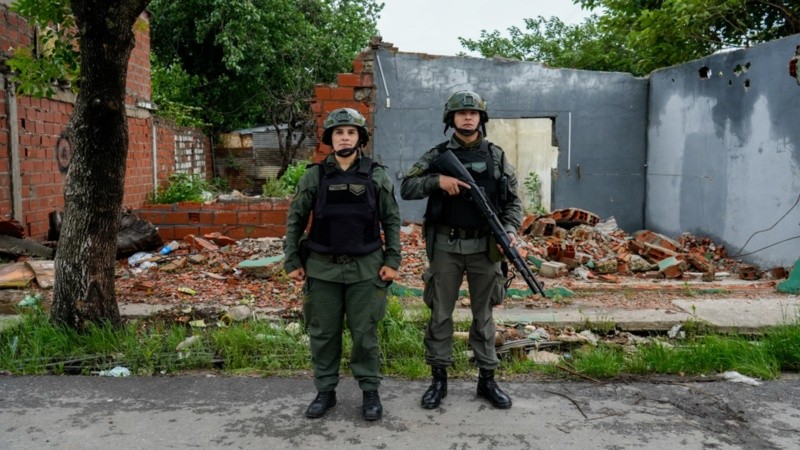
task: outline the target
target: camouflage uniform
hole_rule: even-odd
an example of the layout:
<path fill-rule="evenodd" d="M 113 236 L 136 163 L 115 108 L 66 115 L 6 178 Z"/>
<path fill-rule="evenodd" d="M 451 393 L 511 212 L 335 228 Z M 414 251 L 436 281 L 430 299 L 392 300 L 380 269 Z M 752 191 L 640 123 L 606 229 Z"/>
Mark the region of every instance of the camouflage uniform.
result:
<path fill-rule="evenodd" d="M 385 314 L 388 283 L 379 279 L 379 270 L 383 265 L 396 269 L 401 265 L 399 231 L 401 222 L 391 180 L 382 166 L 376 166 L 372 173 L 372 179 L 378 191 L 379 218 L 385 238 L 384 248 L 343 262 L 333 262 L 329 255 L 311 253 L 306 262 L 305 269 L 307 277 L 305 288 L 304 315 L 309 332 L 316 387 L 319 392 L 333 391 L 338 383 L 342 346 L 343 316 L 347 318 L 353 342 L 350 362 L 353 373 L 363 391 L 376 391 L 381 381 L 377 328 L 378 323 Z M 299 242 L 309 221 L 319 186 L 319 164 L 310 167 L 301 179 L 288 213 L 284 269 L 289 273 L 300 267 Z M 333 155 L 324 160 L 324 165 L 331 165 L 340 170 Z M 357 170 L 360 159 L 356 159 L 347 171 Z"/>
<path fill-rule="evenodd" d="M 473 319 L 470 330 L 469 342 L 475 354 L 476 364 L 479 368 L 494 369 L 498 366 L 494 345 L 495 328 L 491 307 L 501 303 L 505 294 L 504 279 L 500 269 L 500 256 L 491 237 L 482 237 L 471 239 L 453 239 L 445 234 L 437 233 L 437 227 L 425 222 L 426 247 L 431 267 L 422 275 L 425 282 L 424 301 L 431 310 L 431 318 L 425 335 L 426 361 L 431 366 L 448 366 L 452 364 L 452 337 L 453 327 L 452 314 L 465 271 L 467 275 Z M 439 188 L 439 174 L 429 170 L 439 154 L 438 148 L 433 148 L 422 156 L 404 176 L 401 189 L 401 198 L 408 200 L 426 198 Z M 513 167 L 505 159 L 503 150 L 491 143 L 490 148 L 494 164 L 495 180 L 500 177 L 502 167 L 509 180 L 509 197 L 498 216 L 508 232 L 515 233 L 521 224 L 522 214 L 522 204 L 516 193 L 517 180 Z M 467 149 L 454 135 L 446 145 L 447 150 Z M 480 145 L 481 137 L 467 148 L 475 150 Z"/>

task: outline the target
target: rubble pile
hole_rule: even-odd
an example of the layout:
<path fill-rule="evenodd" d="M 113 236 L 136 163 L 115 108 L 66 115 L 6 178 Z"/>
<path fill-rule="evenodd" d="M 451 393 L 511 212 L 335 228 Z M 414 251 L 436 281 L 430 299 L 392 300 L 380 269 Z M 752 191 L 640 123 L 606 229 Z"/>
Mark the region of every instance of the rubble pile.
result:
<path fill-rule="evenodd" d="M 618 282 L 618 275 L 634 275 L 644 277 L 678 279 L 686 276 L 701 277 L 707 282 L 736 273 L 741 279 L 754 280 L 763 276 L 757 268 L 727 257 L 725 248 L 706 238 L 702 238 L 686 233 L 675 240 L 649 230 L 641 230 L 629 235 L 616 226 L 616 221 L 612 218 L 602 222 L 596 214 L 576 208 L 566 208 L 543 216 L 527 215 L 520 229 L 521 249 L 527 252 L 527 258 L 538 270 L 541 276 L 552 278 L 564 275 L 571 271 L 577 277 L 585 279 L 596 278 L 601 281 Z"/>

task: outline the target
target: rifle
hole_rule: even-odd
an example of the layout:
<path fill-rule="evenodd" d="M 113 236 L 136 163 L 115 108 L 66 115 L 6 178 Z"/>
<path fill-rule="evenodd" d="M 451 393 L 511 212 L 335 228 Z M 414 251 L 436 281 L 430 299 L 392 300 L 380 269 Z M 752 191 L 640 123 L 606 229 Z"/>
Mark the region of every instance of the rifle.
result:
<path fill-rule="evenodd" d="M 471 175 L 450 149 L 440 154 L 435 163 L 437 167 L 447 174 L 456 178 L 470 186 L 469 193 L 482 214 L 489 223 L 492 234 L 497 242 L 503 250 L 504 255 L 509 259 L 525 281 L 533 293 L 538 293 L 546 298 L 547 296 L 542 286 L 535 278 L 516 248 L 511 246 L 511 242 L 509 237 L 492 206 L 482 189 L 477 185 Z"/>

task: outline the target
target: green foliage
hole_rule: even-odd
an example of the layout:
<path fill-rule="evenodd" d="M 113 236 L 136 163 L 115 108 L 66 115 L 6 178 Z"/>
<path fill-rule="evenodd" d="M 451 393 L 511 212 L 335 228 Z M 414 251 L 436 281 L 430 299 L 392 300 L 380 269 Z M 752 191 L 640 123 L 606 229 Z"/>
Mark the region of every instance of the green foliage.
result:
<path fill-rule="evenodd" d="M 153 83 L 154 97 L 161 104 L 166 100 L 197 108 L 203 123 L 208 123 L 216 130 L 228 130 L 262 124 L 288 124 L 292 127 L 301 127 L 310 116 L 307 101 L 311 97 L 315 83 L 333 82 L 337 73 L 350 70 L 353 58 L 376 32 L 376 20 L 383 5 L 371 0 L 239 0 L 222 1 L 210 0 L 154 0 L 150 3 L 152 48 L 157 65 L 164 68 L 164 78 Z"/>
<path fill-rule="evenodd" d="M 80 72 L 80 54 L 76 45 L 75 24 L 69 2 L 65 0 L 16 0 L 11 5 L 11 9 L 27 19 L 32 26 L 37 29 L 38 48 L 21 47 L 13 49 L 12 57 L 7 61 L 7 65 L 16 73 L 17 93 L 37 97 L 50 97 L 55 94 L 54 84 L 76 86 Z"/>
<path fill-rule="evenodd" d="M 790 35 L 800 32 L 800 3 L 793 0 L 766 2 L 759 0 L 665 0 L 643 1 L 615 0 L 572 0 L 584 8 L 601 13 L 592 16 L 579 25 L 568 26 L 556 18 L 525 19 L 525 32 L 516 27 L 508 28 L 508 38 L 496 31 L 490 32 L 483 30 L 479 40 L 460 39 L 463 46 L 486 57 L 497 55 L 515 59 L 536 61 L 552 66 L 596 70 L 631 72 L 636 75 L 646 75 L 654 70 L 699 58 L 725 48 L 744 47 Z"/>
<path fill-rule="evenodd" d="M 537 173 L 531 172 L 526 177 L 523 183 L 525 188 L 525 197 L 527 202 L 526 207 L 526 212 L 533 213 L 539 215 L 547 214 L 547 211 L 542 204 L 542 184 Z"/>
<path fill-rule="evenodd" d="M 215 177 L 210 181 L 210 186 L 214 191 L 219 192 L 230 192 L 230 186 L 227 178 L 221 177 Z"/>
<path fill-rule="evenodd" d="M 309 161 L 301 160 L 289 165 L 284 173 L 281 178 L 281 179 L 285 184 L 290 191 L 290 192 L 294 192 L 300 180 L 305 173 Z"/>
<path fill-rule="evenodd" d="M 201 128 L 208 125 L 203 118 L 202 108 L 194 103 L 194 96 L 201 89 L 199 77 L 188 74 L 179 63 L 174 61 L 167 63 L 162 62 L 155 54 L 151 52 L 151 69 L 152 99 L 158 107 L 158 115 L 174 120 L 178 125 L 196 127 Z"/>
<path fill-rule="evenodd" d="M 729 371 L 736 371 L 745 375 L 766 379 L 778 378 L 780 365 L 774 354 L 770 353 L 764 346 L 756 345 L 741 337 L 728 337 L 711 335 L 698 338 L 685 347 L 672 348 L 656 345 L 642 347 L 628 365 L 628 370 L 633 373 L 687 374 L 696 375 Z"/>
<path fill-rule="evenodd" d="M 104 324 L 91 325 L 84 334 L 52 324 L 40 306 L 21 311 L 22 321 L 0 333 L 0 370 L 20 374 L 72 373 L 87 374 L 121 365 L 140 375 L 219 367 L 231 373 L 289 373 L 310 368 L 310 355 L 307 336 L 287 331 L 286 324 L 257 320 L 205 328 L 189 328 L 179 323 L 149 322 L 132 322 L 120 328 Z M 711 374 L 732 371 L 763 379 L 777 379 L 781 370 L 800 371 L 800 322 L 766 330 L 760 341 L 754 342 L 744 337 L 713 335 L 695 337 L 678 346 L 656 343 L 637 347 L 632 353 L 610 345 L 586 346 L 572 350 L 564 365 L 581 374 L 596 378 L 612 378 L 622 373 L 690 375 Z M 430 370 L 424 361 L 424 331 L 429 312 L 427 308 L 417 315 L 411 315 L 395 296 L 389 299 L 386 315 L 378 330 L 383 372 L 388 375 L 427 379 Z M 511 374 L 541 373 L 547 375 L 565 374 L 556 367 L 538 365 L 523 359 L 509 358 L 507 353 L 502 362 L 503 372 Z M 472 375 L 476 371 L 466 355 L 467 343 L 457 339 L 453 348 L 454 365 L 448 372 L 454 376 Z M 343 367 L 347 368 L 352 345 L 346 331 L 343 352 Z M 198 342 L 179 352 L 174 349 L 192 335 Z M 456 330 L 468 331 L 470 323 L 455 323 Z"/>
<path fill-rule="evenodd" d="M 305 174 L 308 161 L 298 161 L 286 167 L 288 168 L 279 179 L 272 178 L 268 178 L 262 188 L 262 195 L 265 197 L 285 197 L 291 195 L 295 190 L 302 176 Z"/>
<path fill-rule="evenodd" d="M 625 41 L 617 34 L 604 32 L 599 29 L 596 16 L 592 16 L 579 25 L 568 25 L 556 17 L 546 18 L 540 16 L 524 19 L 525 30 L 515 26 L 508 29 L 508 37 L 504 37 L 498 30 L 490 32 L 482 29 L 480 38 L 476 40 L 458 38 L 462 45 L 468 50 L 475 51 L 488 58 L 498 56 L 514 59 L 539 62 L 552 67 L 561 67 L 591 70 L 618 71 L 628 71 L 632 63 L 633 53 L 624 45 Z"/>
<path fill-rule="evenodd" d="M 180 202 L 201 202 L 206 200 L 207 193 L 213 191 L 211 185 L 202 177 L 198 175 L 192 175 L 184 173 L 173 173 L 169 178 L 167 185 L 159 189 L 149 202 L 152 204 L 170 204 Z"/>
<path fill-rule="evenodd" d="M 604 345 L 600 345 L 596 347 L 586 347 L 575 351 L 574 356 L 574 368 L 579 372 L 598 378 L 611 378 L 617 376 L 622 370 L 624 366 L 624 357 L 622 353 L 616 349 Z"/>
<path fill-rule="evenodd" d="M 262 187 L 262 193 L 263 197 L 270 198 L 282 198 L 286 197 L 290 195 L 292 191 L 290 191 L 282 180 L 271 177 L 268 177 Z"/>

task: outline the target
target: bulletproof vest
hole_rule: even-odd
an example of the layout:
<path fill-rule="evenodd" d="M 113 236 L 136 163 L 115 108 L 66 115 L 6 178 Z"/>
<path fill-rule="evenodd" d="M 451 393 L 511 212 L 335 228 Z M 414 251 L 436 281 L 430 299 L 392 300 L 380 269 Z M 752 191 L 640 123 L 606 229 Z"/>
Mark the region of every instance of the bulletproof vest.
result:
<path fill-rule="evenodd" d="M 460 194 L 456 196 L 448 196 L 439 189 L 429 197 L 425 218 L 432 223 L 468 230 L 488 229 L 488 224 L 466 189 L 462 189 Z M 494 164 L 488 141 L 483 140 L 477 150 L 455 149 L 453 153 L 470 173 L 478 186 L 482 189 L 496 211 L 500 211 L 500 203 L 498 193 L 498 181 L 495 177 L 495 171 Z M 442 152 L 446 150 L 446 142 L 436 147 Z"/>
<path fill-rule="evenodd" d="M 320 179 L 318 192 L 314 203 L 312 226 L 309 234 L 308 245 L 312 251 L 323 254 L 342 255 L 366 255 L 382 247 L 380 236 L 377 190 L 372 179 L 372 171 L 377 164 L 367 157 L 362 157 L 356 170 L 344 171 L 338 170 L 331 164 L 319 164 Z"/>

